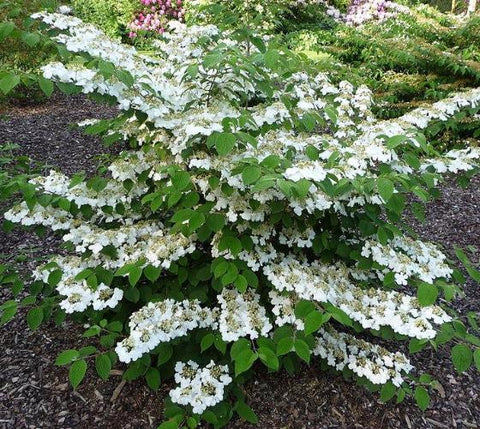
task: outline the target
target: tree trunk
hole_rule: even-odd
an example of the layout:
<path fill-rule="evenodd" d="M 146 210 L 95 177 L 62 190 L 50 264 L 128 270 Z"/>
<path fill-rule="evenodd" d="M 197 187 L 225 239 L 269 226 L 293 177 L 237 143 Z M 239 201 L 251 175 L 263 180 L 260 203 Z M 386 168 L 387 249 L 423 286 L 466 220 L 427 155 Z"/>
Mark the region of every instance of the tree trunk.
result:
<path fill-rule="evenodd" d="M 457 4 L 456 0 L 452 0 L 451 7 L 451 13 L 454 13 L 456 8 L 456 2 Z"/>

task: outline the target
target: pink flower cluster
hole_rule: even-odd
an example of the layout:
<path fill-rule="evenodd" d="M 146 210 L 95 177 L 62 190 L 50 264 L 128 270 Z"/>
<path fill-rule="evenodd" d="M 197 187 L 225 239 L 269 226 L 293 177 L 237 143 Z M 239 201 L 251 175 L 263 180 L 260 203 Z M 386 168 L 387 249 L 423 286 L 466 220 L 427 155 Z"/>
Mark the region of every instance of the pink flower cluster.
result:
<path fill-rule="evenodd" d="M 170 19 L 183 20 L 185 13 L 182 0 L 140 0 L 143 6 L 143 9 L 137 13 L 135 18 L 129 25 L 130 32 L 129 35 L 132 38 L 136 37 L 139 31 L 151 31 L 162 34 L 165 30 L 166 24 Z"/>

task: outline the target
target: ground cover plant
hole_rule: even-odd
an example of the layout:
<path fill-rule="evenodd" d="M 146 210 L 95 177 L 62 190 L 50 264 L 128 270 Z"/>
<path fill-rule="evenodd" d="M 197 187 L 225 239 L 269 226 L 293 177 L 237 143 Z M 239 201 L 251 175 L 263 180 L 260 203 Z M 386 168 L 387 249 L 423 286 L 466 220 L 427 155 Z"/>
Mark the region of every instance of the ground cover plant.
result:
<path fill-rule="evenodd" d="M 70 178 L 57 171 L 31 180 L 23 189 L 25 201 L 4 214 L 9 222 L 52 228 L 60 233 L 69 252 L 36 269 L 30 295 L 20 303 L 29 308 L 27 319 L 32 329 L 51 319 L 61 324 L 67 316 L 87 326 L 84 335 L 92 340 L 92 346 L 66 350 L 57 357 L 57 365 L 68 365 L 71 384 L 77 388 L 91 364 L 103 379 L 119 361 L 128 365 L 123 377 L 128 380 L 144 377 L 151 388 L 158 389 L 162 380 L 175 379 L 163 427 L 196 426 L 202 420 L 221 428 L 236 413 L 249 422 L 257 421 L 240 387 L 251 375 L 254 362 L 272 370 L 299 371 L 301 362 L 317 359 L 389 400 L 413 396 L 422 410 L 429 406 L 428 390 L 436 386 L 435 379 L 412 367 L 402 342 L 413 352 L 428 346 L 436 349 L 452 341 L 452 359 L 459 373 L 480 362 L 477 316 L 470 315 L 467 327 L 448 303 L 460 292 L 464 276 L 436 245 L 419 240 L 402 219 L 410 195 L 420 199 L 410 206 L 417 217 L 423 218 L 423 204 L 437 195 L 437 187 L 447 175 L 460 173 L 463 184 L 478 172 L 479 147 L 474 138 L 480 103 L 480 89 L 463 90 L 389 120 L 378 119 L 372 112 L 372 94 L 369 88 L 313 71 L 303 57 L 285 48 L 276 38 L 262 37 L 249 26 L 233 32 L 210 25 L 187 27 L 175 21 L 163 39 L 155 42 L 156 56 L 148 56 L 108 38 L 101 31 L 73 17 L 60 14 L 36 14 L 65 49 L 61 61 L 42 67 L 43 76 L 68 93 L 85 92 L 118 104 L 121 114 L 113 120 L 84 122 L 87 134 L 102 134 L 108 144 L 124 140 L 132 147 L 121 154 L 102 175 L 86 178 L 80 174 Z M 456 252 L 468 274 L 478 281 L 479 274 L 462 250 Z M 13 317 L 19 304 L 14 299 L 2 305 L 3 323 Z M 462 127 L 463 138 L 451 138 L 451 129 Z"/>

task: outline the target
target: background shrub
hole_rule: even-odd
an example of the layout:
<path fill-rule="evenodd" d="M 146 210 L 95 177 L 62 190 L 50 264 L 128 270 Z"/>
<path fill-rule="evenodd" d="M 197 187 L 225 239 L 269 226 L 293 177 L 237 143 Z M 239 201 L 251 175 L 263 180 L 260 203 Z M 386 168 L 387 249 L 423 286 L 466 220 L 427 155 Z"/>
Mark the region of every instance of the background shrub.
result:
<path fill-rule="evenodd" d="M 87 22 L 92 23 L 98 26 L 107 34 L 112 37 L 124 37 L 127 33 L 127 26 L 132 20 L 137 9 L 139 9 L 139 1 L 133 0 L 73 0 L 72 3 L 76 16 Z"/>

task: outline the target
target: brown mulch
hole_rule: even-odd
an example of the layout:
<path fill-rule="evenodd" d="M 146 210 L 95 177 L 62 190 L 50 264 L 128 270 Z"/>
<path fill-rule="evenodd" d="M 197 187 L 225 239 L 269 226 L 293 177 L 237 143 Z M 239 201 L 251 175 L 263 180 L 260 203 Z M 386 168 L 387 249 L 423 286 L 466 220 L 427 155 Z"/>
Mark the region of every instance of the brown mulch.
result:
<path fill-rule="evenodd" d="M 121 379 L 120 374 L 114 375 L 107 381 L 100 381 L 91 368 L 85 381 L 75 393 L 69 385 L 67 369 L 55 367 L 53 363 L 60 350 L 88 345 L 88 339 L 82 339 L 79 327 L 69 323 L 59 328 L 52 324 L 34 332 L 28 330 L 23 312 L 6 326 L 0 329 L 0 428 L 83 428 L 154 428 L 161 422 L 163 402 L 168 386 L 155 393 L 148 389 L 143 381 L 125 383 L 117 397 Z M 380 403 L 377 396 L 337 375 L 324 372 L 314 363 L 293 378 L 283 372 L 270 374 L 258 367 L 256 380 L 244 385 L 248 401 L 259 417 L 259 428 L 299 428 L 474 428 L 480 426 L 480 375 L 472 369 L 462 375 L 456 375 L 446 349 L 436 353 L 425 351 L 412 356 L 413 363 L 439 380 L 443 389 L 433 395 L 431 406 L 424 414 L 409 400 L 400 405 Z M 0 115 L 0 144 L 8 141 L 21 144 L 21 152 L 40 162 L 55 165 L 68 175 L 80 170 L 93 171 L 92 167 L 98 164 L 96 157 L 106 151 L 96 139 L 84 136 L 69 124 L 91 117 L 108 117 L 115 112 L 110 108 L 92 103 L 82 97 L 57 97 L 43 106 L 15 108 Z M 450 183 L 443 187 L 443 197 L 428 207 L 426 225 L 414 224 L 423 237 L 442 243 L 447 247 L 473 245 L 480 248 L 480 180 L 475 180 L 468 190 L 462 190 Z M 56 251 L 59 242 L 51 233 L 41 239 L 30 233 L 18 230 L 8 235 L 0 232 L 0 258 L 14 263 L 20 253 L 39 260 Z M 480 309 L 480 285 L 470 282 L 465 287 L 466 297 L 455 301 L 455 308 L 463 313 Z M 252 427 L 239 419 L 229 424 L 229 428 Z M 9 296 L 9 291 L 0 289 L 0 303 Z M 32 269 L 36 261 L 23 262 L 25 269 Z"/>

